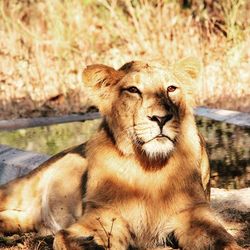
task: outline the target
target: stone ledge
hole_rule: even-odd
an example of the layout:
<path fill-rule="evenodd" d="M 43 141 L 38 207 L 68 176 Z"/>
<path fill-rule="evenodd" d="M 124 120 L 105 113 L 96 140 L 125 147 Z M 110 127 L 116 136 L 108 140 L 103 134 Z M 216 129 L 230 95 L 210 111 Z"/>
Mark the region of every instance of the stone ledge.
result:
<path fill-rule="evenodd" d="M 29 172 L 33 169 L 40 165 L 43 162 L 49 158 L 49 156 L 42 154 L 31 152 L 29 152 L 17 149 L 11 148 L 5 145 L 0 145 L 0 185 L 25 174 Z"/>
<path fill-rule="evenodd" d="M 246 113 L 235 111 L 219 109 L 212 109 L 203 107 L 199 107 L 194 110 L 195 115 L 202 116 L 203 116 L 207 118 L 219 121 L 237 125 L 240 126 L 250 127 L 250 113 Z"/>
<path fill-rule="evenodd" d="M 24 128 L 38 127 L 42 126 L 46 126 L 54 124 L 68 123 L 71 122 L 77 122 L 96 119 L 100 118 L 100 114 L 97 112 L 91 112 L 80 115 L 76 114 L 71 115 L 67 115 L 55 117 L 48 117 L 28 118 L 24 118 L 9 120 L 0 120 L 0 130 L 14 130 Z"/>

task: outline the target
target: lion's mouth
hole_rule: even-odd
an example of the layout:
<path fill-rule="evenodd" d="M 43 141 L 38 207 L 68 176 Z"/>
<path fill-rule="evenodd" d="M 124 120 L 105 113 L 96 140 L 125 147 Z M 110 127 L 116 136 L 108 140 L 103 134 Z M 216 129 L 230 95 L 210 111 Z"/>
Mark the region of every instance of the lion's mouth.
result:
<path fill-rule="evenodd" d="M 141 140 L 144 138 L 137 138 L 137 140 L 136 144 L 140 146 L 139 148 L 138 146 L 139 151 L 146 153 L 146 155 L 150 158 L 164 157 L 168 157 L 175 147 L 176 143 L 176 137 L 172 138 L 168 135 L 161 133 L 160 133 L 149 139 L 149 138 L 146 140 Z"/>
<path fill-rule="evenodd" d="M 144 143 L 148 143 L 152 141 L 157 140 L 159 142 L 163 143 L 167 140 L 172 141 L 170 142 L 174 143 L 174 139 L 173 139 L 168 136 L 164 134 L 158 134 L 158 135 L 147 141 Z"/>

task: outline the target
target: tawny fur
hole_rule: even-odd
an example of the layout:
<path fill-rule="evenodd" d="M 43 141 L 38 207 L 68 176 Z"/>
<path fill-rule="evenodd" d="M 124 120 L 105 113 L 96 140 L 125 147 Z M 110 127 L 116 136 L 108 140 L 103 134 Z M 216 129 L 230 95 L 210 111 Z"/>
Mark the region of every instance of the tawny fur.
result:
<path fill-rule="evenodd" d="M 216 220 L 209 206 L 209 165 L 204 142 L 196 127 L 192 109 L 194 104 L 193 91 L 199 72 L 199 63 L 191 57 L 180 61 L 168 69 L 161 65 L 152 63 L 132 62 L 126 64 L 118 70 L 102 65 L 93 65 L 84 70 L 84 83 L 89 87 L 93 100 L 103 115 L 104 119 L 99 131 L 85 144 L 58 154 L 28 175 L 2 186 L 0 190 L 0 231 L 5 232 L 29 231 L 36 230 L 42 233 L 56 233 L 53 249 L 109 249 L 116 250 L 139 249 L 154 249 L 177 245 L 181 248 L 189 250 L 215 249 L 234 250 L 241 249 L 234 240 Z"/>

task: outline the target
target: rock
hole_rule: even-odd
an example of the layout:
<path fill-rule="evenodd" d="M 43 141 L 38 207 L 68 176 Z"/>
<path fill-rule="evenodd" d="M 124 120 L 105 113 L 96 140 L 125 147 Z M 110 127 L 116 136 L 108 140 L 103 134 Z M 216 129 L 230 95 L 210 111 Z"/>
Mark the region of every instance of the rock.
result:
<path fill-rule="evenodd" d="M 224 189 L 212 188 L 211 193 L 211 204 L 212 208 L 216 211 L 218 218 L 224 226 L 235 238 L 240 245 L 249 249 L 250 245 L 250 188 L 246 188 L 235 190 L 228 190 Z"/>
<path fill-rule="evenodd" d="M 1 185 L 9 181 L 25 174 L 29 172 L 33 169 L 40 165 L 43 162 L 49 158 L 49 156 L 42 154 L 31 152 L 29 152 L 17 149 L 14 149 L 4 145 L 0 145 L 0 185 Z"/>

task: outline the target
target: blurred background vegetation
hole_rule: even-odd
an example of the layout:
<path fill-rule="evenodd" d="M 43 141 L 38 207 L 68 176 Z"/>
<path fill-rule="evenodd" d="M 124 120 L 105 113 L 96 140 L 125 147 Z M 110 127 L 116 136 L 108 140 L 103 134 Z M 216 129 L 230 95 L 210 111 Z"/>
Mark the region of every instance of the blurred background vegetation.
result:
<path fill-rule="evenodd" d="M 127 61 L 138 59 L 164 59 L 166 63 L 170 63 L 184 56 L 194 55 L 201 59 L 204 65 L 199 87 L 197 99 L 199 105 L 244 111 L 250 112 L 250 89 L 250 1 L 246 0 L 151 0 L 13 0 L 0 0 L 0 119 L 6 119 L 18 117 L 30 117 L 56 115 L 77 112 L 84 112 L 90 104 L 81 77 L 82 70 L 86 65 L 94 63 L 104 63 L 118 68 Z"/>

